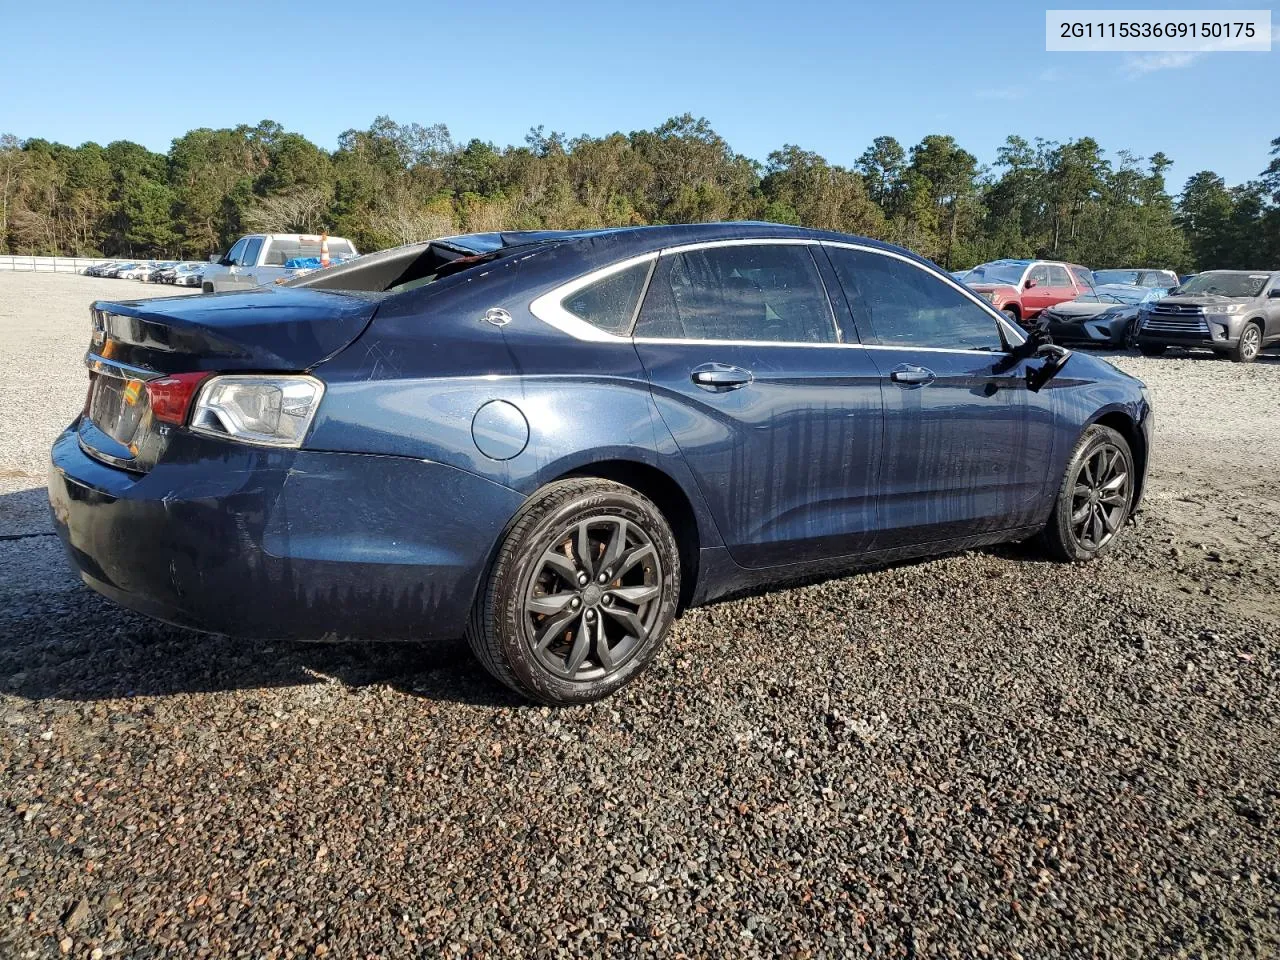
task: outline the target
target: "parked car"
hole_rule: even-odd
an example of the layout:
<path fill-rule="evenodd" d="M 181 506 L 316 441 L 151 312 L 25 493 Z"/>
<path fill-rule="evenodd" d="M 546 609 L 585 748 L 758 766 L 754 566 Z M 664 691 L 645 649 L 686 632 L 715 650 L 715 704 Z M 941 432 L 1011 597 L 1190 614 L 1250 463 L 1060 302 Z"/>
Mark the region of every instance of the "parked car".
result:
<path fill-rule="evenodd" d="M 492 675 L 529 698 L 554 705 L 591 701 L 629 682 L 654 657 L 677 611 L 727 594 L 870 564 L 1037 536 L 1059 560 L 1089 561 L 1112 548 L 1142 493 L 1153 423 L 1144 385 L 1102 360 L 1027 337 L 988 304 L 924 259 L 885 243 L 783 225 L 722 223 L 570 232 L 480 234 L 414 244 L 244 294 L 94 304 L 87 406 L 53 445 L 49 489 L 53 521 L 85 583 L 121 604 L 170 622 L 245 637 L 433 640 L 464 635 Z"/>
<path fill-rule="evenodd" d="M 112 274 L 115 278 L 131 280 L 146 280 L 149 276 L 154 266 L 149 262 L 144 261 L 127 265 L 117 270 Z"/>
<path fill-rule="evenodd" d="M 1054 304 L 1074 299 L 1094 288 L 1095 283 L 1088 269 L 1078 265 L 1054 261 L 1005 259 L 980 265 L 971 270 L 964 281 L 968 286 L 1015 322 L 1024 325 Z"/>
<path fill-rule="evenodd" d="M 1149 288 L 1171 290 L 1179 285 L 1179 278 L 1174 271 L 1143 268 L 1118 268 L 1120 269 L 1094 270 L 1092 274 L 1095 285 L 1099 287 L 1106 285 L 1123 284 Z"/>
<path fill-rule="evenodd" d="M 201 286 L 204 271 L 206 267 L 205 263 L 190 262 L 178 264 L 174 269 L 172 283 L 181 286 Z"/>
<path fill-rule="evenodd" d="M 241 291 L 291 278 L 308 268 L 289 268 L 290 260 L 317 257 L 317 265 L 325 249 L 332 264 L 357 257 L 355 246 L 345 238 L 295 234 L 246 235 L 239 239 L 223 257 L 214 257 L 203 272 L 202 289 L 206 292 Z"/>
<path fill-rule="evenodd" d="M 1169 346 L 1204 347 L 1238 362 L 1253 362 L 1262 350 L 1280 342 L 1280 272 L 1219 270 L 1197 274 L 1166 297 L 1144 307 L 1139 318 L 1137 340 L 1140 351 L 1149 356 L 1162 355 Z"/>
<path fill-rule="evenodd" d="M 103 271 L 102 276 L 108 278 L 119 278 L 127 271 L 132 271 L 140 268 L 141 264 L 134 262 L 120 262 L 109 266 Z"/>
<path fill-rule="evenodd" d="M 1047 331 L 1055 343 L 1084 343 L 1117 348 L 1128 345 L 1133 336 L 1141 305 L 1162 298 L 1168 291 L 1163 288 L 1150 288 L 1119 283 L 1098 286 L 1094 291 L 1055 305 L 1042 312 L 1041 317 L 1047 324 Z"/>

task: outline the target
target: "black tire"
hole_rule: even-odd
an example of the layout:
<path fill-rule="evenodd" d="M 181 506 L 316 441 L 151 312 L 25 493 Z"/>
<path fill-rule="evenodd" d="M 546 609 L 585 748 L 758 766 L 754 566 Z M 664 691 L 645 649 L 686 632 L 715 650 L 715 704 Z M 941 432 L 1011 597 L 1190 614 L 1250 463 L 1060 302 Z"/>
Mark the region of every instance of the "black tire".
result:
<path fill-rule="evenodd" d="M 1138 346 L 1139 350 L 1143 356 L 1153 357 L 1163 355 L 1169 347 L 1165 344 L 1139 343 Z"/>
<path fill-rule="evenodd" d="M 1137 477 L 1131 448 L 1124 437 L 1112 428 L 1095 424 L 1086 428 L 1076 445 L 1061 483 L 1052 513 L 1042 535 L 1043 544 L 1051 557 L 1062 562 L 1088 562 L 1108 552 L 1118 540 L 1132 510 Z"/>
<path fill-rule="evenodd" d="M 553 706 L 579 704 L 603 698 L 633 680 L 656 655 L 675 616 L 680 590 L 680 554 L 666 518 L 648 498 L 621 484 L 595 478 L 577 478 L 552 483 L 531 498 L 512 521 L 477 598 L 467 628 L 467 640 L 478 659 L 494 677 L 528 699 Z M 586 563 L 582 560 L 581 536 L 587 537 Z"/>
<path fill-rule="evenodd" d="M 1242 328 L 1240 337 L 1229 355 L 1234 362 L 1249 363 L 1256 360 L 1261 351 L 1263 335 L 1262 326 L 1256 321 L 1251 321 Z"/>
<path fill-rule="evenodd" d="M 1020 316 L 1017 310 L 1010 308 L 1002 308 L 1002 312 L 1008 319 L 1012 323 L 1016 326 L 1021 326 L 1021 321 Z"/>

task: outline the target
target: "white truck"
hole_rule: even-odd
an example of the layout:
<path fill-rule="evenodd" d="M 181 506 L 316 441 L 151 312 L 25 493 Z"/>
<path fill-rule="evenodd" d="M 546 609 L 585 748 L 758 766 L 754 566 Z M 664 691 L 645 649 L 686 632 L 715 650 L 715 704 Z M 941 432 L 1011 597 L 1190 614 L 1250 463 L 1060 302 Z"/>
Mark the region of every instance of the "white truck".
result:
<path fill-rule="evenodd" d="M 315 269 L 323 258 L 336 262 L 351 259 L 358 255 L 354 245 L 344 238 L 322 235 L 282 234 L 254 234 L 241 237 L 225 255 L 210 256 L 210 265 L 202 270 L 202 289 L 204 293 L 244 290 L 271 284 Z M 290 262 L 308 259 L 316 261 L 316 265 L 287 267 Z"/>

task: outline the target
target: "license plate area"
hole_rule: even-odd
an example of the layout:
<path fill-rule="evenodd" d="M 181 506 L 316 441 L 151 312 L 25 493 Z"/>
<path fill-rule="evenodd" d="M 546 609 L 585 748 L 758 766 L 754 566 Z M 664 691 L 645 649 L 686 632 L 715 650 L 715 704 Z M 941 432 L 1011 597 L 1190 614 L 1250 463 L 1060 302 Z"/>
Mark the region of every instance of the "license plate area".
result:
<path fill-rule="evenodd" d="M 148 466 L 141 461 L 150 459 L 148 438 L 152 435 L 152 419 L 145 382 L 159 374 L 119 365 L 90 354 L 87 360 L 90 376 L 90 387 L 85 422 L 80 432 L 81 445 L 88 453 L 105 462 L 128 469 L 145 470 Z"/>

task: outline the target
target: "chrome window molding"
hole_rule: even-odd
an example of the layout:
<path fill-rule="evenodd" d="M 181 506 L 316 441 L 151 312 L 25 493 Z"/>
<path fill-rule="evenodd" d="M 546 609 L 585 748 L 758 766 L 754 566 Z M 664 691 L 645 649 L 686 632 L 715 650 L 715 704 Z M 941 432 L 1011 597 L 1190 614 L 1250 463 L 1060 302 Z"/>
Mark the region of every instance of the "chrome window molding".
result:
<path fill-rule="evenodd" d="M 534 316 L 553 327 L 580 340 L 607 343 L 630 343 L 631 337 L 604 331 L 567 310 L 563 305 L 563 301 L 580 290 L 612 275 L 642 263 L 656 261 L 661 251 L 653 251 L 597 269 L 559 286 L 533 300 L 528 308 Z M 648 277 L 640 298 L 641 303 L 647 290 L 648 282 Z M 635 319 L 634 313 L 632 319 L 632 327 Z"/>
<path fill-rule="evenodd" d="M 563 307 L 563 300 L 587 286 L 637 264 L 655 260 L 665 255 L 719 247 L 761 245 L 797 245 L 845 248 L 896 259 L 909 264 L 951 287 L 990 315 L 1011 347 L 1025 342 L 1025 334 L 1014 327 L 988 303 L 945 274 L 902 254 L 864 244 L 808 238 L 775 238 L 759 237 L 715 240 L 669 246 L 602 267 L 569 281 L 534 299 L 530 304 L 530 312 L 540 320 L 580 340 L 601 343 L 624 343 L 685 344 L 888 350 L 908 349 L 927 352 L 1000 356 L 1005 352 L 999 351 L 889 344 L 836 343 L 806 343 L 787 341 L 747 340 L 726 340 L 634 337 L 609 333 L 576 316 Z M 652 276 L 652 270 L 641 296 L 642 303 Z M 842 334 L 837 324 L 837 335 Z"/>

